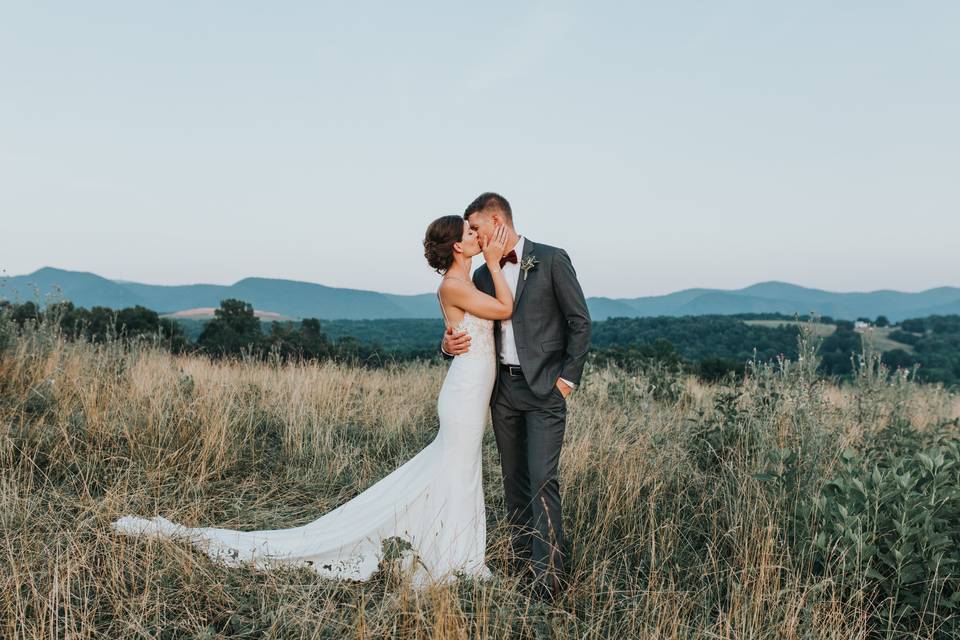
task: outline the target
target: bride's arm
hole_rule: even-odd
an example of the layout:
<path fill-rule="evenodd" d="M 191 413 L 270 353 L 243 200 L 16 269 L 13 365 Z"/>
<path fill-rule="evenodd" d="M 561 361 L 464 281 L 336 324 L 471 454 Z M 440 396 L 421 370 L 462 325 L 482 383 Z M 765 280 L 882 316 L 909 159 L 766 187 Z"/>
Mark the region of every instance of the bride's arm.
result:
<path fill-rule="evenodd" d="M 494 284 L 496 296 L 490 296 L 464 282 L 450 279 L 444 281 L 441 286 L 441 291 L 445 299 L 457 307 L 483 319 L 500 320 L 511 318 L 513 308 L 513 296 L 498 263 L 504 252 L 507 228 L 500 226 L 487 244 L 480 240 L 484 256 Z"/>
<path fill-rule="evenodd" d="M 492 320 L 503 320 L 511 317 L 513 309 L 513 297 L 503 275 L 499 270 L 493 274 L 497 297 L 490 296 L 461 281 L 448 280 L 442 284 L 440 289 L 443 299 L 450 304 L 481 318 Z"/>

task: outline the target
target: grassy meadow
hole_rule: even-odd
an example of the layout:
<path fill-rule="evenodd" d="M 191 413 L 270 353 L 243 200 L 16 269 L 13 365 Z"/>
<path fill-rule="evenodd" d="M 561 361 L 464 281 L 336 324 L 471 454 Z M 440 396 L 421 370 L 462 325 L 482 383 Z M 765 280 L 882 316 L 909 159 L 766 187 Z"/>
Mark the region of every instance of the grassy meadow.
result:
<path fill-rule="evenodd" d="M 750 365 L 745 380 L 712 386 L 656 368 L 641 376 L 589 367 L 582 386 L 570 399 L 561 475 L 571 588 L 554 606 L 532 599 L 505 569 L 502 488 L 492 430 L 485 437 L 484 460 L 489 535 L 488 560 L 497 578 L 416 592 L 405 586 L 399 563 L 389 558 L 369 583 L 326 581 L 304 568 L 267 571 L 221 567 L 184 543 L 115 536 L 107 525 L 122 514 L 161 515 L 189 525 L 255 529 L 300 526 L 360 492 L 425 446 L 437 432 L 435 401 L 446 365 L 414 363 L 379 369 L 323 363 L 224 361 L 172 354 L 150 345 L 69 341 L 42 325 L 16 335 L 0 333 L 0 637 L 7 638 L 825 638 L 946 638 L 957 632 L 958 566 L 960 396 L 885 370 L 869 352 L 861 361 L 854 383 L 841 387 L 817 377 L 813 344 L 803 343 L 800 361 Z"/>

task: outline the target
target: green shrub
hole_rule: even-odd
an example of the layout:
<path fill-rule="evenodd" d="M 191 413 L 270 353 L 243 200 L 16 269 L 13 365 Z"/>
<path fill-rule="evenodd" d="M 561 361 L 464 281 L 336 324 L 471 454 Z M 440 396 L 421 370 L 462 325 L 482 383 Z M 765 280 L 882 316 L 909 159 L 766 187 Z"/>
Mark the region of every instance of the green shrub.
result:
<path fill-rule="evenodd" d="M 848 449 L 842 455 L 838 473 L 828 481 L 814 501 L 812 512 L 820 530 L 813 537 L 814 556 L 821 568 L 837 571 L 844 586 L 852 591 L 861 590 L 869 596 L 876 622 L 889 631 L 915 631 L 921 628 L 960 631 L 957 617 L 960 607 L 960 439 L 934 431 L 922 434 L 903 422 L 884 429 L 864 453 Z"/>
<path fill-rule="evenodd" d="M 722 391 L 717 394 L 712 412 L 700 411 L 696 419 L 688 419 L 685 440 L 688 453 L 691 459 L 701 471 L 720 473 L 738 463 L 756 458 L 761 448 L 762 435 L 754 422 L 745 417 L 739 405 L 743 392 L 742 388 L 735 388 L 728 391 Z"/>

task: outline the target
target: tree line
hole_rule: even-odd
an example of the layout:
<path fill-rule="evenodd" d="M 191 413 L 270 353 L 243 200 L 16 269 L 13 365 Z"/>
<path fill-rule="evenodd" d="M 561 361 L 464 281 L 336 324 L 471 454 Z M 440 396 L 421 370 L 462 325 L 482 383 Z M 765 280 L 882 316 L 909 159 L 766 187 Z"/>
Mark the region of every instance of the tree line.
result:
<path fill-rule="evenodd" d="M 141 306 L 117 310 L 95 306 L 88 310 L 65 301 L 41 308 L 33 302 L 18 303 L 0 302 L 0 312 L 17 326 L 46 319 L 57 324 L 67 337 L 100 342 L 112 339 L 150 339 L 175 352 L 201 353 L 215 358 L 238 357 L 350 361 L 376 366 L 388 362 L 436 358 L 443 325 L 440 319 L 328 320 L 311 319 L 262 322 L 247 301 L 223 299 L 211 321 L 171 320 Z M 781 357 L 796 360 L 800 327 L 792 320 L 803 320 L 836 327 L 819 345 L 820 371 L 827 376 L 847 378 L 853 374 L 855 357 L 862 352 L 862 337 L 852 321 L 829 319 L 768 314 L 712 315 L 675 317 L 615 318 L 594 322 L 591 357 L 596 365 L 615 364 L 628 370 L 643 371 L 655 367 L 689 371 L 710 382 L 731 375 L 742 375 L 748 360 L 768 361 Z M 905 320 L 893 326 L 883 315 L 874 320 L 860 319 L 890 332 L 887 337 L 904 347 L 885 350 L 881 360 L 892 369 L 917 367 L 917 379 L 953 386 L 960 384 L 960 316 L 934 316 Z M 748 324 L 745 320 L 783 320 L 779 325 Z"/>
<path fill-rule="evenodd" d="M 265 358 L 350 361 L 376 365 L 397 358 L 376 344 L 364 343 L 349 335 L 332 340 L 321 330 L 319 319 L 309 318 L 296 322 L 272 322 L 269 331 L 265 332 L 250 303 L 235 299 L 224 299 L 194 341 L 190 340 L 179 322 L 159 316 L 157 312 L 139 305 L 118 310 L 97 306 L 88 309 L 76 306 L 69 301 L 50 304 L 41 309 L 35 302 L 13 303 L 0 300 L 0 315 L 20 331 L 27 325 L 45 324 L 55 326 L 69 339 L 84 339 L 97 344 L 118 339 L 129 341 L 150 341 L 174 352 L 204 354 L 214 358 L 236 357 Z"/>

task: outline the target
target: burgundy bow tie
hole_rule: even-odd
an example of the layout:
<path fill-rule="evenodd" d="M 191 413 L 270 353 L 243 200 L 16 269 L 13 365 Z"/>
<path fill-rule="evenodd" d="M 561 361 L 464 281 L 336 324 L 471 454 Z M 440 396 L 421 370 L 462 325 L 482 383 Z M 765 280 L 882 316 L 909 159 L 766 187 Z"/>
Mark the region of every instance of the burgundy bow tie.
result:
<path fill-rule="evenodd" d="M 511 250 L 511 251 L 502 257 L 499 262 L 500 267 L 503 268 L 506 263 L 509 262 L 515 264 L 518 262 L 517 255 L 515 250 Z"/>

